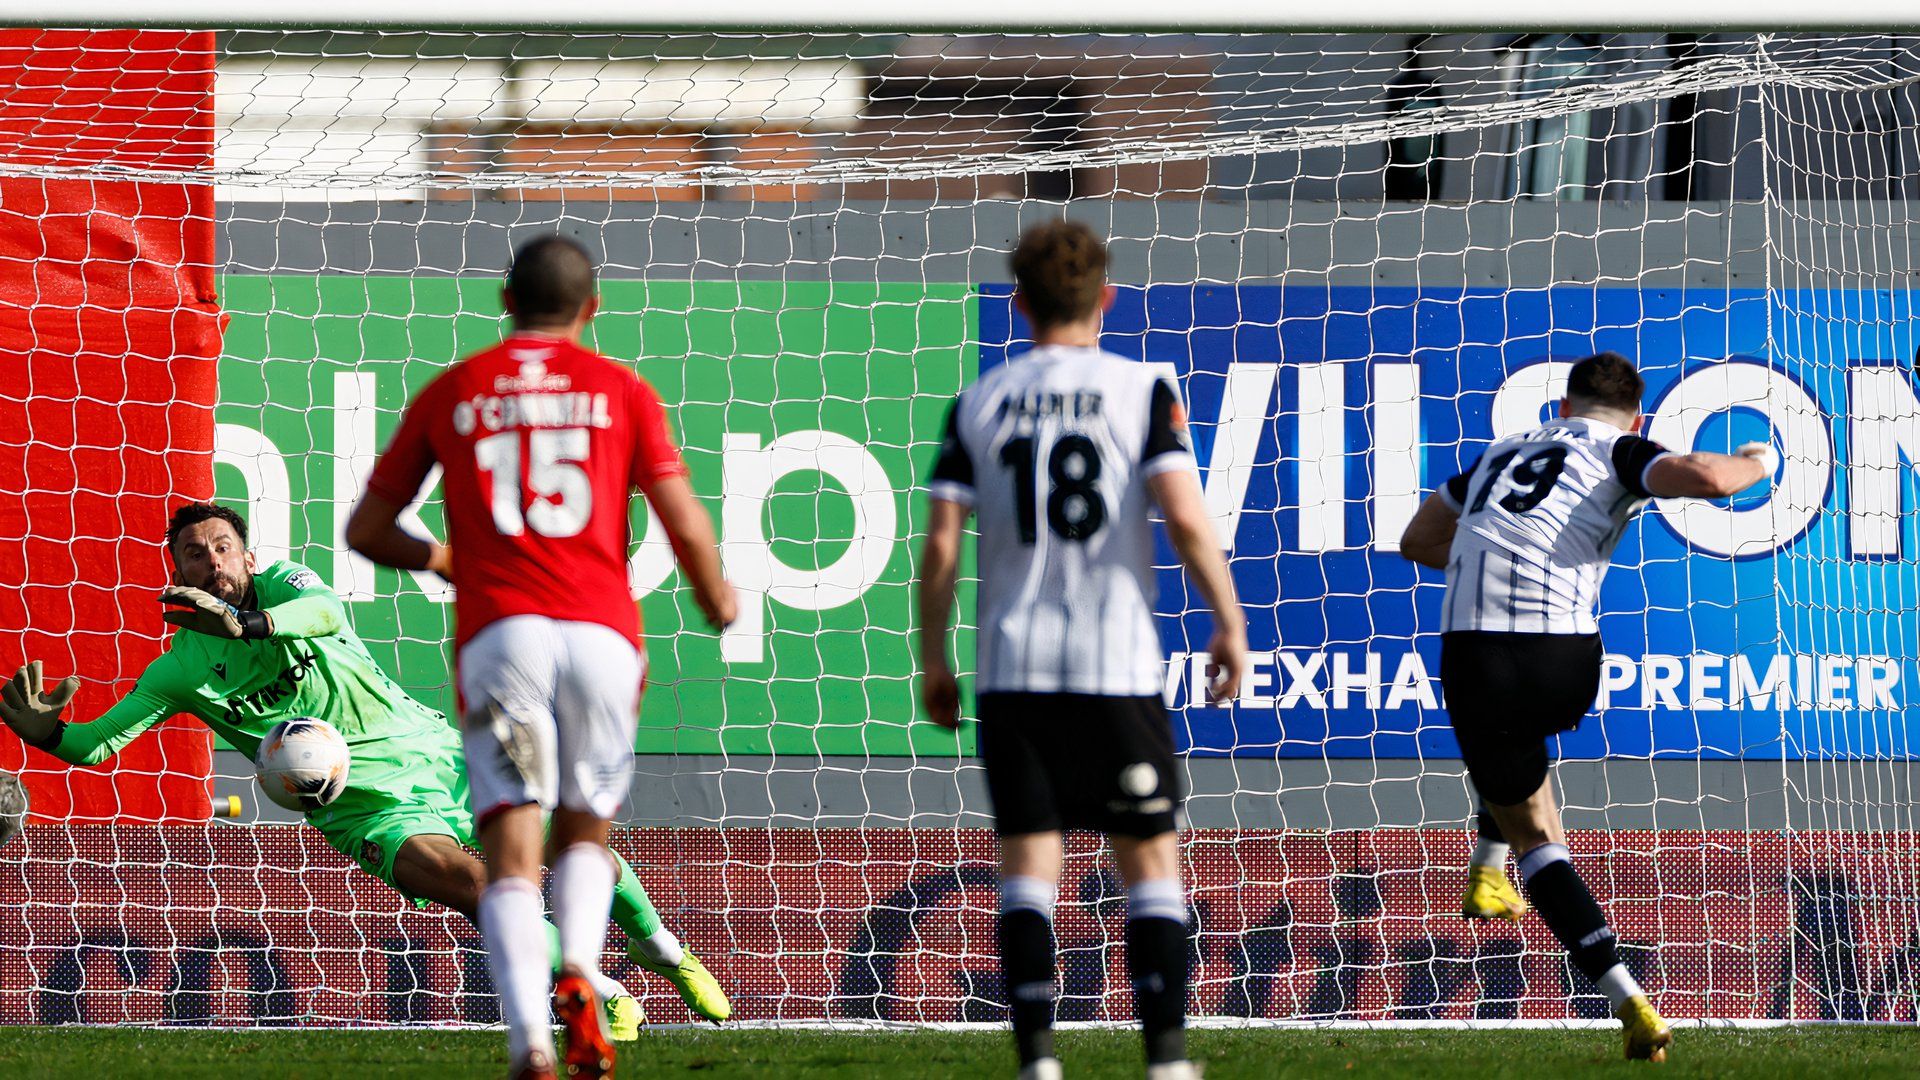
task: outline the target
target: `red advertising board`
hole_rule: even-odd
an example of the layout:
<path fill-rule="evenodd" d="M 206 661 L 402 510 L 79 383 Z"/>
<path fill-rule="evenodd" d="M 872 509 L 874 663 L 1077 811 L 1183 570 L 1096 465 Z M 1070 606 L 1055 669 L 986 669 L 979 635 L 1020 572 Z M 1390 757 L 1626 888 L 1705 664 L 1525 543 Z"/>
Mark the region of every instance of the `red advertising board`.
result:
<path fill-rule="evenodd" d="M 168 512 L 183 500 L 211 495 L 213 420 L 221 326 L 216 302 L 212 188 L 168 178 L 211 164 L 213 43 L 211 32 L 0 30 L 0 164 L 44 169 L 45 175 L 0 177 L 0 623 L 0 678 L 28 659 L 41 659 L 53 679 L 76 673 L 86 681 L 68 719 L 88 721 L 122 696 L 165 641 L 156 594 L 168 575 L 162 541 Z M 0 769 L 23 774 L 41 820 L 157 820 L 206 817 L 211 741 L 205 728 L 175 720 L 131 746 L 106 769 L 73 771 L 0 735 Z"/>
<path fill-rule="evenodd" d="M 420 912 L 347 863 L 306 827 L 33 826 L 0 872 L 0 1023 L 373 1024 L 487 1022 L 497 1017 L 474 932 L 441 908 Z M 1468 924 L 1456 914 L 1470 837 L 1457 831 L 1312 833 L 1196 831 L 1186 844 L 1195 920 L 1193 1014 L 1286 1020 L 1598 1019 L 1605 1011 L 1535 916 L 1519 926 Z M 984 832 L 877 830 L 630 831 L 617 838 L 672 927 L 694 946 L 734 996 L 740 1019 L 990 1021 L 1005 1018 L 994 951 L 993 838 Z M 1914 1020 L 1916 849 L 1913 835 L 1681 833 L 1577 834 L 1575 861 L 1605 905 L 1643 982 L 1670 1017 Z M 1056 920 L 1062 972 L 1062 1020 L 1126 1020 L 1132 1011 L 1123 962 L 1124 893 L 1088 838 L 1073 843 Z M 676 996 L 608 951 L 609 970 L 635 986 L 654 1021 L 687 1020 Z"/>

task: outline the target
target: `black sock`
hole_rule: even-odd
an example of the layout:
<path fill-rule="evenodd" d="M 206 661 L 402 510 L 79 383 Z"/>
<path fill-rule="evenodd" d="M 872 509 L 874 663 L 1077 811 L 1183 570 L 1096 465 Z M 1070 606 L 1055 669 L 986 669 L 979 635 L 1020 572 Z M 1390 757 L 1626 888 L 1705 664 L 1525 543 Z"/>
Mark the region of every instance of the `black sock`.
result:
<path fill-rule="evenodd" d="M 1025 907 L 1002 912 L 998 919 L 998 939 L 1003 977 L 1021 1066 L 1054 1055 L 1052 1026 L 1054 1010 L 1055 968 L 1055 944 L 1050 920 L 1039 912 Z"/>
<path fill-rule="evenodd" d="M 1188 980 L 1185 922 L 1161 917 L 1133 918 L 1127 924 L 1128 965 L 1149 1065 L 1185 1060 L 1186 1056 L 1184 1030 Z"/>
<path fill-rule="evenodd" d="M 1477 820 L 1477 828 L 1480 839 L 1495 843 L 1506 843 L 1505 838 L 1492 814 L 1482 805 L 1478 811 Z"/>
<path fill-rule="evenodd" d="M 1595 982 L 1618 962 L 1615 936 L 1588 888 L 1572 866 L 1565 846 L 1547 843 L 1521 856 L 1519 865 L 1533 903 L 1568 953 L 1575 967 Z"/>

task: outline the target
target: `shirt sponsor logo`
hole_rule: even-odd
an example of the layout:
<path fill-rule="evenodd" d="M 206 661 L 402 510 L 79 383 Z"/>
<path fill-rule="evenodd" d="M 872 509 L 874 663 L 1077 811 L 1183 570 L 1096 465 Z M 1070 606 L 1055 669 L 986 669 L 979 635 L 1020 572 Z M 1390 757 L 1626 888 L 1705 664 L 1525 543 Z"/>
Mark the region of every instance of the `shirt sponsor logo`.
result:
<path fill-rule="evenodd" d="M 293 696 L 298 686 L 318 663 L 317 655 L 310 651 L 296 654 L 294 663 L 273 680 L 253 691 L 227 698 L 224 702 L 227 721 L 236 725 L 242 722 L 247 711 L 262 712 Z"/>

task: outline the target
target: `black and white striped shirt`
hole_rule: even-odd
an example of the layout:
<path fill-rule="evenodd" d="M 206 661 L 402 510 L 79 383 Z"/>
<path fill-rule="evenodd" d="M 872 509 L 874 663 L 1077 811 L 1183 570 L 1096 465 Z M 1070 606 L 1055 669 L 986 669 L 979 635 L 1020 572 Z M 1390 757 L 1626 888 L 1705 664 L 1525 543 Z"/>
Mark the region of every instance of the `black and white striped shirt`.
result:
<path fill-rule="evenodd" d="M 988 373 L 957 397 L 928 487 L 930 498 L 973 506 L 979 534 L 978 681 L 979 690 L 1139 696 L 1160 694 L 1164 658 L 1153 615 L 1154 578 L 1148 478 L 1171 469 L 1194 469 L 1183 408 L 1171 382 L 1143 364 L 1090 348 L 1043 346 Z"/>
<path fill-rule="evenodd" d="M 1648 468 L 1668 452 L 1658 444 L 1591 418 L 1568 418 L 1494 443 L 1471 468 L 1447 481 L 1438 494 L 1461 515 L 1449 557 L 1442 630 L 1569 634 L 1597 634 L 1595 611 L 1600 587 L 1615 547 L 1630 518 L 1652 495 L 1644 483 Z"/>

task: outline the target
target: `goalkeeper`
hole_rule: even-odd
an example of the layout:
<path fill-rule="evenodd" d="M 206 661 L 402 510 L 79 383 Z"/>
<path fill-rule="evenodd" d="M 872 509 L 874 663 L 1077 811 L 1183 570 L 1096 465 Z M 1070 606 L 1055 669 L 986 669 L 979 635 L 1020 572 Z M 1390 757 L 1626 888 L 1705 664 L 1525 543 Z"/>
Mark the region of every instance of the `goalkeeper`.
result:
<path fill-rule="evenodd" d="M 437 901 L 474 921 L 486 872 L 467 847 L 475 841 L 460 735 L 442 715 L 412 700 L 374 664 L 336 595 L 310 569 L 282 560 L 257 569 L 243 517 L 228 508 L 204 502 L 185 505 L 170 519 L 167 538 L 177 583 L 161 592 L 160 602 L 179 608 L 163 617 L 178 628 L 165 652 L 144 670 L 133 692 L 92 723 L 70 725 L 59 718 L 80 684 L 73 675 L 46 691 L 40 661 L 28 662 L 0 691 L 0 718 L 27 743 L 74 765 L 99 765 L 154 724 L 176 713 L 190 713 L 250 757 L 276 723 L 299 716 L 325 720 L 341 733 L 352 752 L 348 786 L 337 800 L 306 815 L 333 847 L 422 907 Z M 611 917 L 625 934 L 633 962 L 671 981 L 694 1014 L 716 1022 L 728 1018 L 732 1006 L 716 980 L 662 923 L 629 865 L 616 856 L 618 876 Z M 612 1035 L 624 1041 L 636 1038 L 643 1018 L 638 1002 L 618 983 L 602 975 Z M 558 958 L 558 932 L 549 924 L 549 943 Z"/>

